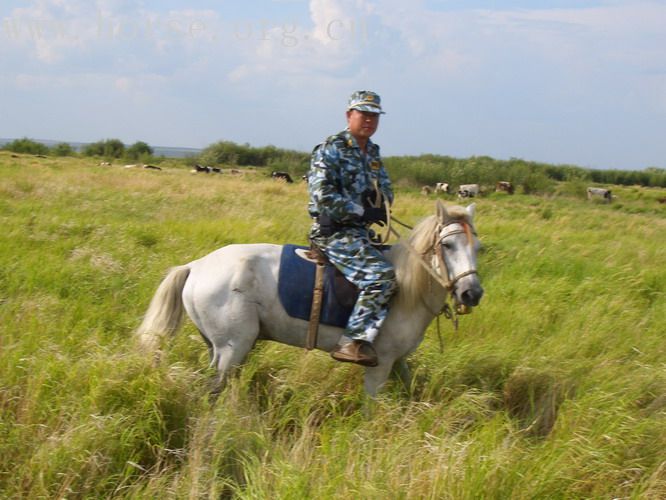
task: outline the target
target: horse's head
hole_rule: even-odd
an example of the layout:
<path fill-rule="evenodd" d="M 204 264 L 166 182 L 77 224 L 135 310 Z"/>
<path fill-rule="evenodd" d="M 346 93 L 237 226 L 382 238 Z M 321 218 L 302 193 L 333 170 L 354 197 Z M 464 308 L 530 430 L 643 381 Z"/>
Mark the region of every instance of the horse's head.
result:
<path fill-rule="evenodd" d="M 484 292 L 481 286 L 476 268 L 476 259 L 478 250 L 480 246 L 473 224 L 475 209 L 475 203 L 465 207 L 446 207 L 438 200 L 437 205 L 438 230 L 436 234 L 435 251 L 441 275 L 446 274 L 447 288 L 457 303 L 470 307 L 477 306 Z"/>

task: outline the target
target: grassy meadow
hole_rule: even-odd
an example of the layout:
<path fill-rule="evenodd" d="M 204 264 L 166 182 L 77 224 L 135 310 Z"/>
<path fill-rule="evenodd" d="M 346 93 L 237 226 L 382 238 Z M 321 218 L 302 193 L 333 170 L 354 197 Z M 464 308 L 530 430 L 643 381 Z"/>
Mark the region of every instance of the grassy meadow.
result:
<path fill-rule="evenodd" d="M 332 361 L 328 355 L 271 343 L 261 343 L 216 402 L 207 397 L 211 378 L 206 347 L 190 321 L 171 341 L 158 367 L 137 350 L 132 334 L 167 268 L 184 263 L 233 242 L 305 243 L 309 224 L 305 183 L 279 184 L 256 170 L 242 175 L 196 175 L 175 166 L 158 171 L 99 166 L 93 158 L 47 158 L 0 153 L 0 498 L 245 498 L 482 499 L 666 498 L 666 206 L 656 202 L 666 190 L 614 186 L 612 204 L 585 201 L 580 186 L 563 183 L 547 196 L 496 193 L 477 199 L 477 230 L 484 247 L 478 266 L 486 294 L 472 315 L 461 317 L 458 332 L 443 318 L 440 327 L 444 347 L 441 351 L 434 321 L 423 343 L 408 361 L 415 376 L 410 394 L 394 383 L 371 405 L 362 394 L 362 368 Z M 421 196 L 417 186 L 399 185 L 393 214 L 410 224 L 435 211 L 435 197 Z"/>

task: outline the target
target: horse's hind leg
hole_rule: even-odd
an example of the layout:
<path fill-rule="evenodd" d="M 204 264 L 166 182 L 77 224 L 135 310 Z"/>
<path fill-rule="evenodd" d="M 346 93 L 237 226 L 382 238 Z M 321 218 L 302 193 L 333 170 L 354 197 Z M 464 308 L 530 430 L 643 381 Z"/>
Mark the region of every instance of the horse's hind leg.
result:
<path fill-rule="evenodd" d="M 241 315 L 219 329 L 219 333 L 214 334 L 211 338 L 213 354 L 211 364 L 217 371 L 217 379 L 213 392 L 218 393 L 223 389 L 227 378 L 232 370 L 240 367 L 253 347 L 259 334 L 259 322 L 257 316 Z"/>
<path fill-rule="evenodd" d="M 246 339 L 238 341 L 234 341 L 230 340 L 225 346 L 216 346 L 213 362 L 217 371 L 217 382 L 214 391 L 218 392 L 223 389 L 227 378 L 233 370 L 239 368 L 252 348 L 254 342 L 254 338 L 249 342 Z"/>

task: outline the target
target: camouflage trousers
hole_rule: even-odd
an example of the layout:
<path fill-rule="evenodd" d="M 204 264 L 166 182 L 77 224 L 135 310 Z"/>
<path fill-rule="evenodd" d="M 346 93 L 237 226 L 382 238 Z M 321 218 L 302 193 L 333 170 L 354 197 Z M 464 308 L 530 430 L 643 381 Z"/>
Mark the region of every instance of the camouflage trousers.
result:
<path fill-rule="evenodd" d="M 329 237 L 311 235 L 312 240 L 328 258 L 331 263 L 352 283 L 361 291 L 347 324 L 345 335 L 351 338 L 373 342 L 388 313 L 388 304 L 397 287 L 395 272 L 391 263 L 386 260 L 381 251 L 371 244 L 367 230 L 363 228 L 351 227 L 335 233 Z"/>

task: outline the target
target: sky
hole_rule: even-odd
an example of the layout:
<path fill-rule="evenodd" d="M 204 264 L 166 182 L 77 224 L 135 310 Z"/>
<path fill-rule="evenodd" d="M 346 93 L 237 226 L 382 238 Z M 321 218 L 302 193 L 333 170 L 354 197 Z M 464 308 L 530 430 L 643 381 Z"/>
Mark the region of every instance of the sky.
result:
<path fill-rule="evenodd" d="M 343 128 L 348 97 L 355 90 L 372 90 L 380 94 L 385 111 L 374 139 L 385 156 L 433 154 L 462 158 L 477 156 L 576 165 L 588 168 L 633 170 L 666 165 L 666 1 L 424 0 L 264 0 L 252 1 L 2 0 L 0 14 L 0 137 L 88 142 L 117 137 L 127 145 L 142 140 L 154 146 L 202 148 L 221 140 L 306 151 Z"/>

